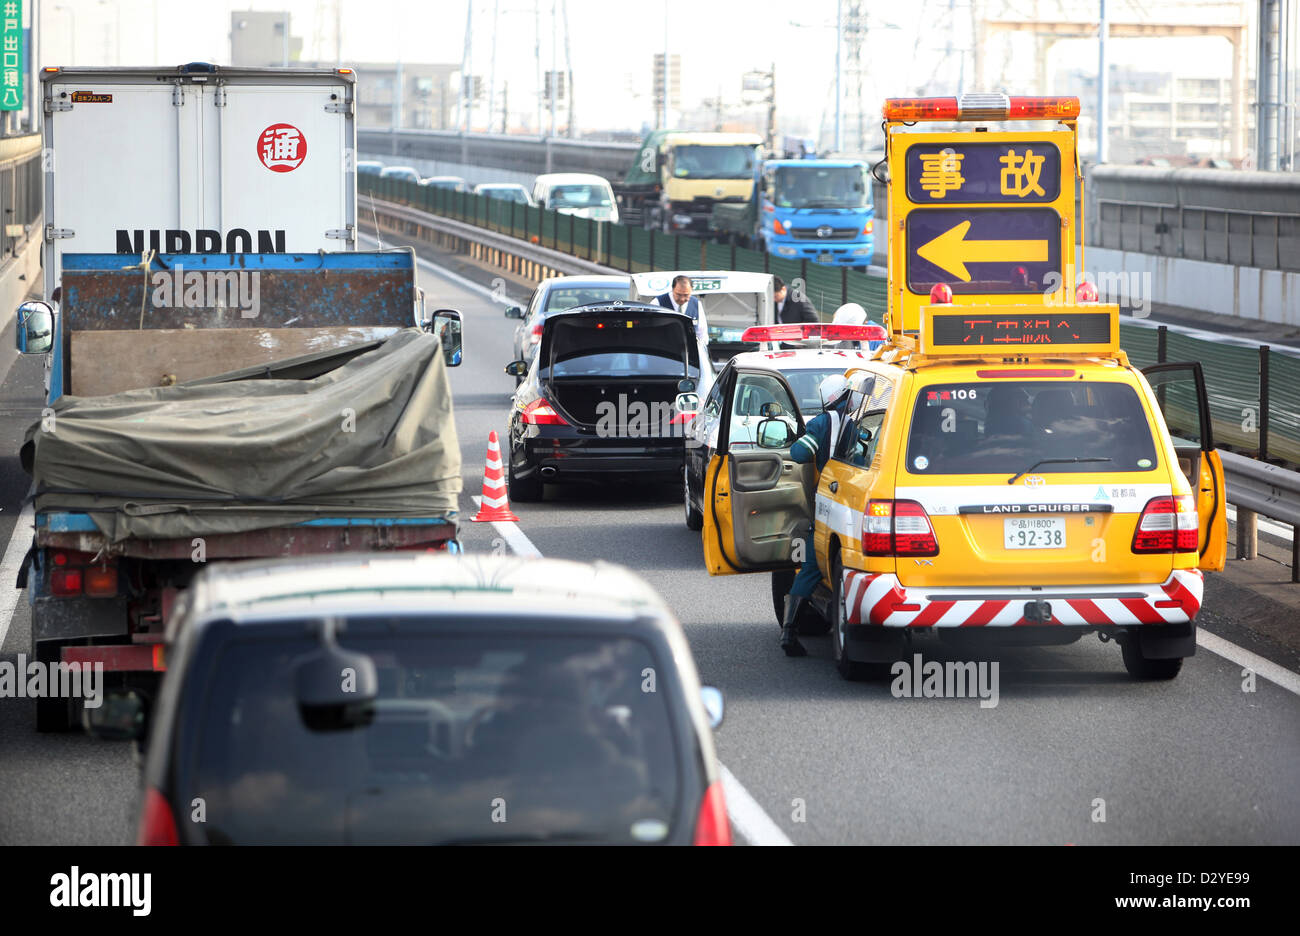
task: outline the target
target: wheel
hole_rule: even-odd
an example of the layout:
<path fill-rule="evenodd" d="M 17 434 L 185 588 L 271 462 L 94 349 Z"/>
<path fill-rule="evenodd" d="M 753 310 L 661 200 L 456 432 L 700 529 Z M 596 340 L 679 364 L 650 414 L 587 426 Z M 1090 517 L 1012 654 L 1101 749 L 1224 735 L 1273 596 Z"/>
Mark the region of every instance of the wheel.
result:
<path fill-rule="evenodd" d="M 39 699 L 35 701 L 36 710 L 35 727 L 38 733 L 68 732 L 74 727 L 73 712 L 74 701 L 67 698 Z M 50 665 L 60 662 L 60 645 L 57 641 L 40 641 L 33 645 L 33 657 L 49 671 Z"/>
<path fill-rule="evenodd" d="M 1155 659 L 1142 656 L 1139 640 L 1134 635 L 1130 635 L 1121 641 L 1121 647 L 1124 664 L 1129 674 L 1135 678 L 1145 680 L 1171 680 L 1179 675 L 1184 659 L 1179 657 Z"/>
<path fill-rule="evenodd" d="M 508 495 L 511 501 L 527 503 L 541 501 L 543 494 L 543 484 L 539 477 L 535 477 L 525 479 L 517 477 L 514 472 L 513 456 L 508 460 L 507 481 Z"/>
<path fill-rule="evenodd" d="M 696 509 L 692 503 L 688 469 L 684 467 L 683 472 L 684 505 L 685 523 L 688 530 L 699 531 L 703 528 L 703 515 L 701 511 Z"/>
<path fill-rule="evenodd" d="M 867 679 L 872 675 L 872 668 L 867 664 L 850 660 L 847 654 L 846 644 L 847 636 L 847 616 L 842 589 L 842 568 L 838 553 L 831 558 L 831 572 L 833 597 L 832 606 L 835 620 L 832 629 L 832 652 L 837 669 L 844 680 L 859 681 Z"/>

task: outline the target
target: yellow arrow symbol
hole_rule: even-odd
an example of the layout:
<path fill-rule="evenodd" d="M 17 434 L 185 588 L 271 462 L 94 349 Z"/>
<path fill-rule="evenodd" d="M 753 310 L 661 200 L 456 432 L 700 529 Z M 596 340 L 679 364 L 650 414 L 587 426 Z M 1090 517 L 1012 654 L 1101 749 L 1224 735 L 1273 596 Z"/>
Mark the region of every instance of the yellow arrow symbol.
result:
<path fill-rule="evenodd" d="M 971 278 L 966 268 L 966 263 L 995 262 L 1044 262 L 1048 260 L 1048 240 L 966 240 L 965 236 L 971 225 L 971 220 L 965 220 L 918 248 L 917 253 L 922 258 L 965 282 L 969 282 Z"/>

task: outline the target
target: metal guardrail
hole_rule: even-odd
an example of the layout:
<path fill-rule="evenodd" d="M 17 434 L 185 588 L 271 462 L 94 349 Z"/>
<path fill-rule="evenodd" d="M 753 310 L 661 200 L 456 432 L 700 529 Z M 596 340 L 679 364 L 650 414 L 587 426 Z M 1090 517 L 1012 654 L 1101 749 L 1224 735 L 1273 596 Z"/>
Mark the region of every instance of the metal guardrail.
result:
<path fill-rule="evenodd" d="M 1228 502 L 1237 508 L 1237 553 L 1239 559 L 1253 559 L 1258 557 L 1258 538 L 1257 518 L 1260 514 L 1292 526 L 1291 549 L 1291 582 L 1300 584 L 1300 473 L 1220 450 L 1224 468 Z"/>

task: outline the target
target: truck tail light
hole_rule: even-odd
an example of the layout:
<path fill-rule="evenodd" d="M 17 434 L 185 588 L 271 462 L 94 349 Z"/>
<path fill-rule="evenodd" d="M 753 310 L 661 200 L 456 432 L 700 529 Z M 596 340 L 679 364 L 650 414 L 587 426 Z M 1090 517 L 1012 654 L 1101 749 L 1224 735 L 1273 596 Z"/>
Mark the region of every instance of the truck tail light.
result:
<path fill-rule="evenodd" d="M 701 802 L 693 842 L 695 846 L 717 845 L 732 846 L 732 838 L 721 782 L 715 780 L 708 788 Z"/>
<path fill-rule="evenodd" d="M 83 594 L 83 578 L 82 569 L 78 568 L 74 569 L 58 568 L 51 571 L 50 586 L 51 593 L 57 596 L 71 596 Z"/>
<path fill-rule="evenodd" d="M 149 788 L 145 795 L 138 831 L 137 846 L 170 846 L 179 845 L 176 823 L 170 806 L 164 796 L 156 788 Z"/>
<path fill-rule="evenodd" d="M 569 425 L 548 402 L 542 399 L 538 399 L 526 405 L 522 412 L 522 421 L 528 425 Z"/>
<path fill-rule="evenodd" d="M 93 566 L 86 569 L 83 576 L 85 595 L 92 597 L 115 597 L 118 591 L 117 570 L 115 566 Z"/>
<path fill-rule="evenodd" d="M 1195 503 L 1191 495 L 1158 496 L 1149 500 L 1139 519 L 1132 543 L 1132 552 L 1142 554 L 1156 553 L 1195 552 L 1199 547 L 1199 520 Z"/>
<path fill-rule="evenodd" d="M 920 503 L 910 500 L 873 499 L 869 501 L 864 516 L 862 541 L 864 554 L 871 556 L 933 556 L 939 553 L 936 536 L 927 513 Z"/>
<path fill-rule="evenodd" d="M 779 219 L 773 219 L 773 229 L 775 234 L 782 235 L 786 235 L 788 232 L 786 228 Z"/>

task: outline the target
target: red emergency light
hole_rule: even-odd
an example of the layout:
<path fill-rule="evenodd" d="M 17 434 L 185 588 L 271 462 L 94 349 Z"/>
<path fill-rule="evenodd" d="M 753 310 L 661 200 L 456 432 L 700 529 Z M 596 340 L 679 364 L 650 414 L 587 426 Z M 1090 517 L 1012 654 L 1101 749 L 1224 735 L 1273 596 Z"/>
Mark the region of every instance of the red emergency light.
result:
<path fill-rule="evenodd" d="M 790 323 L 765 326 L 753 326 L 746 329 L 741 337 L 741 342 L 786 342 L 810 339 L 819 339 L 827 341 L 886 341 L 889 335 L 884 328 L 878 325 L 847 325 L 828 323 Z"/>
<path fill-rule="evenodd" d="M 1008 120 L 1074 120 L 1080 115 L 1080 103 L 1077 97 L 1053 96 L 1010 96 L 998 93 L 970 93 L 959 97 L 906 98 L 886 99 L 882 111 L 885 120 L 901 122 L 926 121 Z"/>

